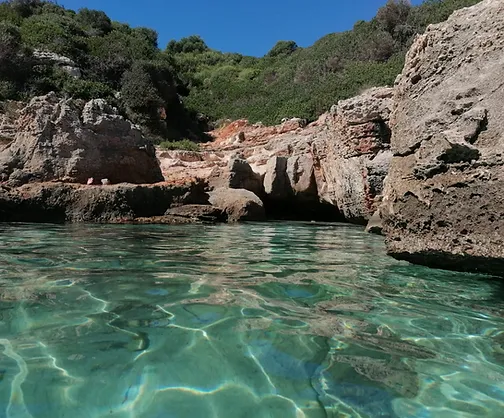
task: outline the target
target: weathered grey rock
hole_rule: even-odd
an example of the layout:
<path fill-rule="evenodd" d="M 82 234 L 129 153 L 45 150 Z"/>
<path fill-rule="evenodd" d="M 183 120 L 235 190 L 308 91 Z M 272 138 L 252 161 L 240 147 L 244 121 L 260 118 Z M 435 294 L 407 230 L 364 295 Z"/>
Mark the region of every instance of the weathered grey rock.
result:
<path fill-rule="evenodd" d="M 85 184 L 89 178 L 102 179 L 109 179 L 111 183 L 127 182 L 132 183 L 155 183 L 163 180 L 154 148 L 131 123 L 123 118 L 103 100 L 93 100 L 87 103 L 82 110 L 74 100 L 61 100 L 52 93 L 45 96 L 35 98 L 21 111 L 15 123 L 16 133 L 13 141 L 0 152 L 0 176 L 7 178 L 17 184 L 21 184 L 27 181 L 40 181 L 59 180 Z"/>
<path fill-rule="evenodd" d="M 373 214 L 368 223 L 366 227 L 366 232 L 379 235 L 382 235 L 383 231 L 383 223 L 381 217 L 380 211 L 378 210 Z"/>
<path fill-rule="evenodd" d="M 318 198 L 316 181 L 314 171 L 314 162 L 312 156 L 308 154 L 291 156 L 287 161 L 287 167 L 286 172 L 290 184 L 290 188 L 296 197 L 303 198 L 312 199 L 316 197 Z"/>
<path fill-rule="evenodd" d="M 209 193 L 210 197 L 209 201 L 211 205 L 224 211 L 228 216 L 228 222 L 249 221 L 260 221 L 265 220 L 266 217 L 263 202 L 253 193 L 244 189 L 219 188 Z"/>
<path fill-rule="evenodd" d="M 447 22 L 430 26 L 424 35 L 417 38 L 408 54 L 403 72 L 397 83 L 395 106 L 391 119 L 393 130 L 391 147 L 394 154 L 386 182 L 383 205 L 381 209 L 389 253 L 395 257 L 430 266 L 458 270 L 504 275 L 504 106 L 504 54 L 504 3 L 500 0 L 485 0 L 475 6 L 455 12 Z"/>
<path fill-rule="evenodd" d="M 365 225 L 376 209 L 391 155 L 388 151 L 390 140 L 389 118 L 392 106 L 393 89 L 384 87 L 371 89 L 356 97 L 341 101 L 318 121 L 327 127 L 314 141 L 315 175 L 320 199 L 337 207 L 348 221 Z"/>
<path fill-rule="evenodd" d="M 33 52 L 33 57 L 42 63 L 47 63 L 52 64 L 57 66 L 74 78 L 81 78 L 82 74 L 81 70 L 72 59 L 55 53 L 36 49 Z"/>
<path fill-rule="evenodd" d="M 264 189 L 268 198 L 276 200 L 285 199 L 292 195 L 291 185 L 287 173 L 287 158 L 285 157 L 273 156 L 268 162 L 266 166 L 266 171 L 264 179 Z"/>
<path fill-rule="evenodd" d="M 7 145 L 15 139 L 16 131 L 15 123 L 18 117 L 19 112 L 23 106 L 22 102 L 10 101 L 6 101 L 4 102 L 0 102 L 0 151 Z"/>
<path fill-rule="evenodd" d="M 384 151 L 380 151 L 373 159 L 368 160 L 366 164 L 367 186 L 367 194 L 375 198 L 381 198 L 383 191 L 384 181 L 388 173 L 392 157 L 392 153 L 389 149 Z"/>
<path fill-rule="evenodd" d="M 253 171 L 249 163 L 245 159 L 238 157 L 234 157 L 229 160 L 226 169 L 217 169 L 208 181 L 213 188 L 220 188 L 243 189 L 248 190 L 259 196 L 263 194 L 264 192 L 261 176 Z"/>

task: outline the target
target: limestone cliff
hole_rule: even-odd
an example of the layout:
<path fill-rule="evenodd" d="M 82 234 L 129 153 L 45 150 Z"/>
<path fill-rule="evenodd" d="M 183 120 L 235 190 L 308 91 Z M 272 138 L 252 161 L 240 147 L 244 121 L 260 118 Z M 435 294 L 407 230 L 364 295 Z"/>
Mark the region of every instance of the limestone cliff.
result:
<path fill-rule="evenodd" d="M 430 266 L 460 270 L 504 274 L 504 2 L 500 0 L 486 0 L 476 5 L 456 12 L 446 22 L 429 27 L 424 35 L 418 37 L 408 54 L 404 70 L 397 83 L 394 101 L 391 147 L 394 154 L 386 184 L 384 203 L 381 209 L 389 253 L 395 257 Z"/>
<path fill-rule="evenodd" d="M 235 121 L 212 133 L 216 140 L 203 146 L 203 152 L 193 153 L 175 151 L 158 153 L 165 178 L 169 181 L 198 177 L 208 179 L 213 187 L 243 188 L 253 192 L 263 199 L 270 216 L 291 218 L 345 220 L 364 225 L 375 211 L 382 192 L 383 182 L 391 155 L 389 150 L 390 134 L 388 121 L 392 105 L 393 90 L 389 88 L 373 88 L 352 99 L 341 101 L 316 121 L 308 125 L 301 119 L 288 120 L 277 126 L 265 127 L 259 124 L 250 125 L 245 121 Z"/>

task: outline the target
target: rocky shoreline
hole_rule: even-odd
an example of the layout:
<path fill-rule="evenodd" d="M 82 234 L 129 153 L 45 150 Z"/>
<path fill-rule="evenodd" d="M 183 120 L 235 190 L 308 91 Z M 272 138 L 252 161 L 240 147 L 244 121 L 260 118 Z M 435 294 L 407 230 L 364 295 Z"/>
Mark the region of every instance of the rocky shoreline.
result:
<path fill-rule="evenodd" d="M 370 232 L 385 234 L 389 254 L 396 258 L 434 267 L 504 276 L 504 138 L 502 134 L 504 87 L 498 80 L 504 79 L 502 52 L 504 48 L 504 4 L 497 0 L 488 0 L 455 13 L 447 22 L 432 26 L 414 42 L 395 86 L 372 88 L 351 99 L 340 101 L 312 124 L 300 119 L 286 120 L 273 128 L 236 120 L 210 133 L 215 140 L 202 145 L 200 152 L 155 150 L 137 128 L 101 99 L 84 102 L 58 98 L 53 94 L 35 98 L 28 105 L 10 104 L 11 111 L 0 113 L 0 222 L 73 222 L 152 223 L 226 222 L 278 219 L 343 221 L 366 226 Z"/>

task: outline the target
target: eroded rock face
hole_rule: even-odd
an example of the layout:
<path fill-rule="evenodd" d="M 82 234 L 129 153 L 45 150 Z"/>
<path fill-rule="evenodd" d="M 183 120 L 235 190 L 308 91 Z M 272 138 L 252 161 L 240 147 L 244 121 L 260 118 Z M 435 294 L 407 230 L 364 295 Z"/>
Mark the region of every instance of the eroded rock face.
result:
<path fill-rule="evenodd" d="M 190 178 L 192 173 L 197 173 L 215 188 L 242 188 L 253 192 L 263 200 L 269 216 L 276 218 L 314 220 L 344 220 L 365 224 L 375 211 L 382 192 L 383 183 L 391 156 L 388 122 L 392 105 L 393 90 L 389 88 L 373 88 L 357 97 L 340 102 L 315 122 L 308 125 L 300 119 L 286 120 L 277 126 L 265 127 L 259 124 L 251 125 L 244 121 L 236 121 L 214 132 L 215 141 L 202 145 L 201 160 L 195 159 L 191 162 L 176 158 L 173 153 L 164 158 L 164 153 L 159 156 L 166 179 Z"/>
<path fill-rule="evenodd" d="M 500 0 L 485 0 L 477 5 L 455 12 L 447 22 L 429 27 L 424 35 L 418 37 L 408 54 L 404 70 L 398 81 L 392 118 L 393 133 L 391 144 L 394 155 L 386 182 L 384 201 L 381 210 L 389 253 L 398 258 L 436 267 L 504 275 L 504 106 L 504 3 Z"/>
<path fill-rule="evenodd" d="M 339 102 L 326 117 L 325 123 L 329 126 L 329 132 L 315 143 L 315 154 L 320 170 L 316 172 L 319 195 L 323 200 L 337 206 L 347 220 L 357 223 L 365 224 L 375 211 L 382 191 L 383 181 L 387 173 L 389 161 L 392 155 L 389 151 L 390 131 L 388 125 L 392 104 L 393 88 L 375 88 L 367 91 L 363 95 Z"/>
<path fill-rule="evenodd" d="M 75 78 L 81 78 L 82 74 L 81 70 L 74 61 L 67 57 L 51 52 L 35 49 L 32 56 L 42 64 L 51 64 L 56 66 L 60 68 L 71 76 Z"/>
<path fill-rule="evenodd" d="M 275 200 L 288 199 L 292 192 L 291 185 L 287 173 L 287 166 L 288 158 L 280 156 L 275 156 L 270 159 L 266 165 L 266 170 L 264 180 L 264 187 L 266 195 L 271 199 Z"/>
<path fill-rule="evenodd" d="M 18 185 L 33 181 L 61 180 L 67 182 L 85 184 L 91 176 L 98 183 L 104 178 L 113 183 L 127 182 L 139 184 L 164 181 L 155 153 L 154 147 L 145 140 L 139 130 L 128 121 L 119 116 L 116 111 L 103 100 L 91 100 L 82 109 L 77 101 L 59 99 L 53 93 L 48 95 L 34 98 L 19 114 L 15 124 L 16 133 L 12 142 L 0 152 L 0 180 L 8 180 L 13 184 Z"/>

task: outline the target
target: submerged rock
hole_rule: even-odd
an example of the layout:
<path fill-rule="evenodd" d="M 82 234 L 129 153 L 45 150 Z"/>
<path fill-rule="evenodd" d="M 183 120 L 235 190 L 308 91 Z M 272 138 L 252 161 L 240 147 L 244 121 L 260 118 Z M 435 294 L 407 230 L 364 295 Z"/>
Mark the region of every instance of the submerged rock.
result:
<path fill-rule="evenodd" d="M 177 217 L 184 218 L 195 221 L 216 222 L 226 222 L 228 217 L 225 211 L 209 204 L 208 205 L 198 204 L 192 205 L 185 205 L 172 208 L 168 209 L 165 213 L 165 216 Z"/>
<path fill-rule="evenodd" d="M 389 254 L 397 258 L 425 265 L 456 270 L 504 275 L 504 106 L 504 87 L 501 81 L 504 77 L 503 53 L 504 47 L 504 3 L 500 0 L 486 0 L 474 6 L 457 11 L 444 23 L 429 26 L 425 34 L 417 38 L 407 56 L 404 71 L 398 80 L 392 119 L 393 132 L 391 146 L 394 154 L 387 179 L 383 205 L 381 209 Z"/>

